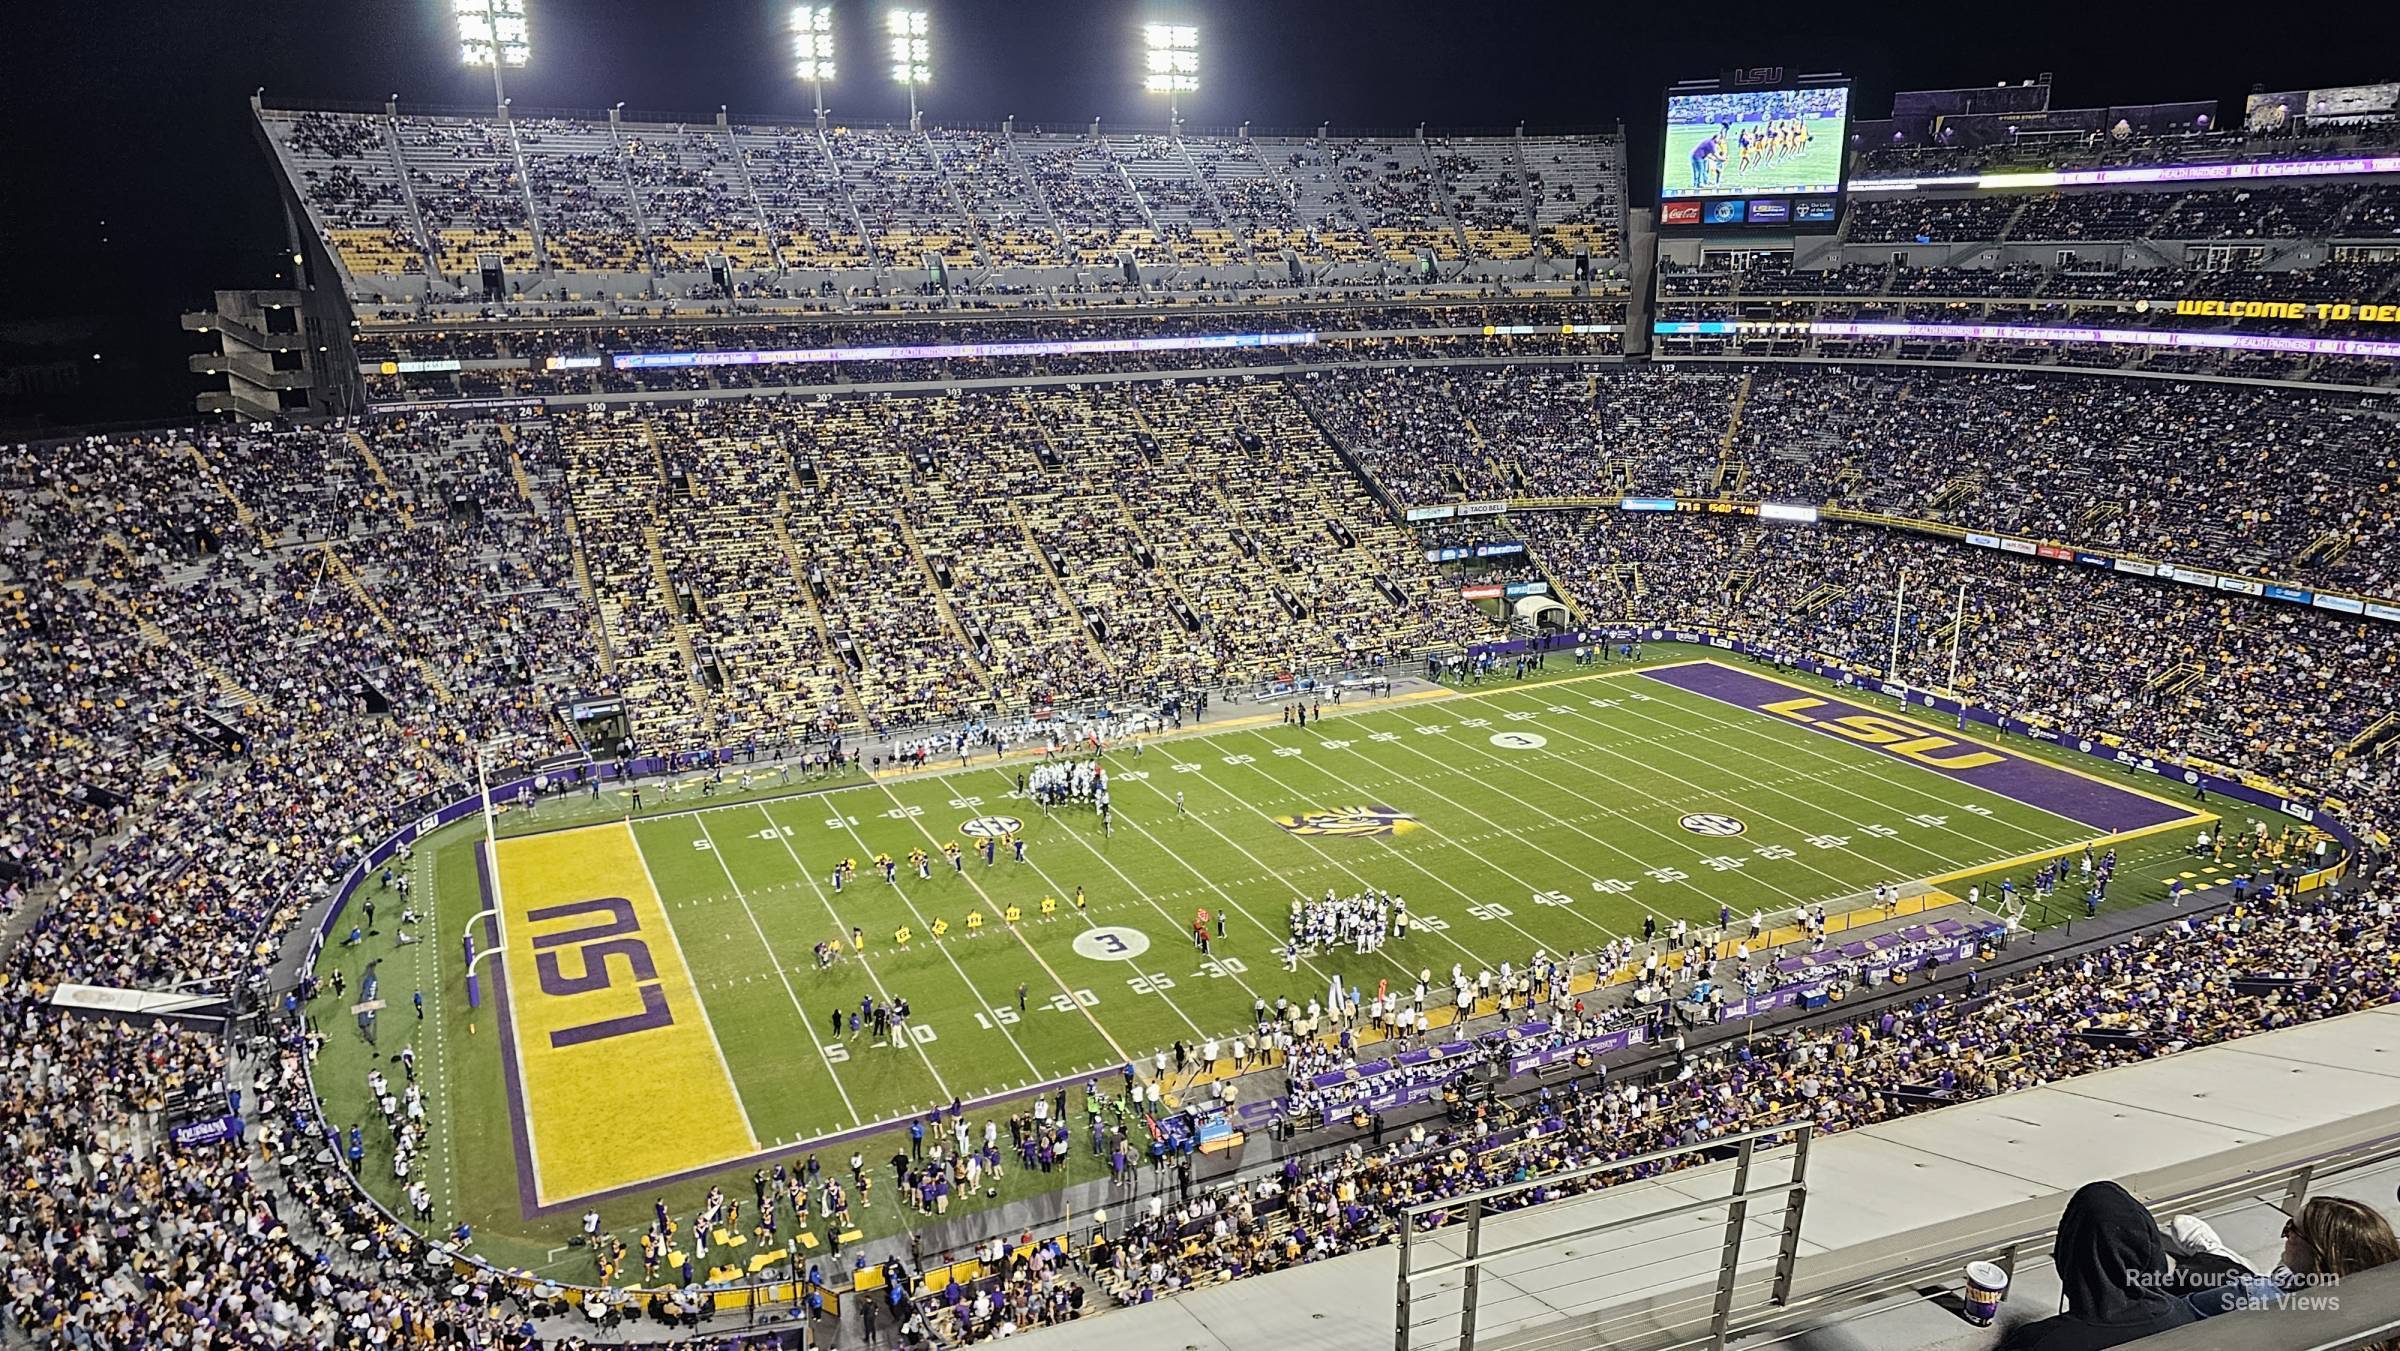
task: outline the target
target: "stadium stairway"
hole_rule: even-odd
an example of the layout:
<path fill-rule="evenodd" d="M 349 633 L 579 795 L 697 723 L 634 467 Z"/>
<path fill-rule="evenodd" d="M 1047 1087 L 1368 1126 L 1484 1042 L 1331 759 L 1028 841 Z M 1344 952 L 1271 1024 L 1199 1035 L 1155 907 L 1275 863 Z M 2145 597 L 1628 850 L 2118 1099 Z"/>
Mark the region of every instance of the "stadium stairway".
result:
<path fill-rule="evenodd" d="M 370 477 L 383 492 L 385 501 L 395 507 L 405 528 L 413 528 L 415 523 L 412 509 L 390 480 L 383 464 L 362 432 L 353 430 L 348 433 L 348 439 L 366 467 Z"/>

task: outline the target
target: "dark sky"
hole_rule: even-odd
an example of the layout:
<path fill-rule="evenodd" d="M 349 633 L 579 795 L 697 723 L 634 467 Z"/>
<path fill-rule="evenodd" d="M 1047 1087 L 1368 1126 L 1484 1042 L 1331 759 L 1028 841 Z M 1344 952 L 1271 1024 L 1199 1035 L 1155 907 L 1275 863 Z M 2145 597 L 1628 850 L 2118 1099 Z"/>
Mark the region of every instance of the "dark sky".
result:
<path fill-rule="evenodd" d="M 1859 116 L 1881 116 L 1894 89 L 1978 84 L 2054 71 L 2060 106 L 2218 97 L 2233 107 L 2253 83 L 2283 89 L 2400 78 L 2400 5 L 2353 3 L 2248 12 L 2236 23 L 2209 4 L 1912 3 L 1462 3 L 1344 0 L 915 0 L 932 13 L 934 82 L 922 95 L 929 119 L 1063 123 L 1163 120 L 1163 107 L 1138 89 L 1138 24 L 1150 18 L 1201 25 L 1204 90 L 1184 106 L 1188 124 L 1367 128 L 1627 125 L 1645 157 L 1664 84 L 1742 64 L 1848 72 L 1860 81 Z M 447 0 L 135 0 L 114 4 L 19 3 L 6 25 L 9 182 L 0 240 L 13 264 L 0 318 L 99 315 L 105 402 L 88 420 L 175 414 L 191 397 L 174 316 L 216 287 L 272 284 L 284 257 L 267 164 L 250 135 L 244 97 L 256 86 L 285 98 L 489 106 L 489 76 L 457 65 Z M 533 64 L 510 81 L 518 108 L 598 109 L 621 100 L 634 110 L 805 116 L 808 93 L 787 77 L 786 4 L 759 0 L 530 0 Z M 883 71 L 880 4 L 835 0 L 845 78 L 827 94 L 837 119 L 900 119 L 906 98 Z"/>

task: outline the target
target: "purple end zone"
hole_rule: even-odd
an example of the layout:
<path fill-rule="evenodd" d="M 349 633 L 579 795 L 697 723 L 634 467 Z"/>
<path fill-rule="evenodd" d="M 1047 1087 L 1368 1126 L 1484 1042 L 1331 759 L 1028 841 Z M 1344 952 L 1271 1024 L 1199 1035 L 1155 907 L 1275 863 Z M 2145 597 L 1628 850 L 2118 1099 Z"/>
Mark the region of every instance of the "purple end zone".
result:
<path fill-rule="evenodd" d="M 1898 755 L 1893 757 L 2111 834 L 2189 818 L 2195 814 L 2181 806 L 1978 742 L 1964 744 L 2003 757 L 1998 763 L 1950 770 Z M 1763 714 L 1768 705 L 1810 697 L 1823 701 L 1802 711 L 1810 718 L 1819 720 L 1865 714 L 1888 719 L 1894 714 L 1849 703 L 1812 689 L 1785 684 L 1711 662 L 1699 662 L 1642 672 L 1645 678 Z M 1801 727 L 1888 755 L 1886 748 L 1846 738 L 1811 723 L 1768 713 L 1776 722 Z"/>

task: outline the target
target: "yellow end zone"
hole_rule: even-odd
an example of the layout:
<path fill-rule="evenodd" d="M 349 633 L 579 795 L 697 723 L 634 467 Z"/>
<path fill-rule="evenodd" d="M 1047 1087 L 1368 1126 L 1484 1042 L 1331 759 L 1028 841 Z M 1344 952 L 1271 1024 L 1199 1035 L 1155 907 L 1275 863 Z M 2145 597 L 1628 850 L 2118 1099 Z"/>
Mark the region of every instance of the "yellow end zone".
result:
<path fill-rule="evenodd" d="M 506 942 L 503 955 L 518 1077 L 518 1127 L 530 1145 L 535 1203 L 544 1206 L 754 1154 L 760 1147 L 630 825 L 619 822 L 498 841 L 496 874 Z"/>

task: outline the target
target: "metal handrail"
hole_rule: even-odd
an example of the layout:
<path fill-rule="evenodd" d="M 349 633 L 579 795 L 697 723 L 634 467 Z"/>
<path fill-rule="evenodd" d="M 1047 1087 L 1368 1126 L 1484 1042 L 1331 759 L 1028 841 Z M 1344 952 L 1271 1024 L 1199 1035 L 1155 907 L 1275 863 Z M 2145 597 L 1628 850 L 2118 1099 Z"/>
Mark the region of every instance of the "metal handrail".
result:
<path fill-rule="evenodd" d="M 1659 1351 L 1685 1347 L 1724 1345 L 1720 1338 L 1761 1333 L 1792 1324 L 1808 1313 L 1864 1304 L 1921 1290 L 1930 1280 L 1955 1278 L 1967 1261 L 1990 1257 L 2012 1274 L 2029 1250 L 2038 1260 L 2057 1227 L 2053 1223 L 1959 1244 L 1909 1259 L 1901 1266 L 1885 1265 L 1875 1273 L 1792 1297 L 1785 1282 L 1782 1295 L 1769 1294 L 1769 1304 L 1727 1319 L 1724 1326 L 1662 1343 Z M 2197 1212 L 2282 1186 L 2278 1207 L 2296 1213 L 2321 1174 L 2371 1168 L 2400 1159 L 2400 1132 L 2344 1147 L 2328 1154 L 2153 1198 L 2140 1198 L 2147 1207 Z M 1512 1351 L 1567 1351 L 1604 1344 L 1602 1331 L 1586 1323 L 1512 1344 Z M 1670 1296 L 1669 1309 L 1694 1309 L 1705 1295 L 1696 1286 L 1687 1294 Z M 1652 1304 L 1641 1311 L 1644 1321 L 1655 1326 L 1662 1308 Z M 1739 1284 L 1755 1288 L 1771 1283 L 1755 1275 Z"/>
<path fill-rule="evenodd" d="M 1430 1278 L 1463 1271 L 1457 1334 L 1458 1351 L 1474 1351 L 1482 1269 L 1496 1260 L 1532 1250 L 1553 1248 L 1560 1242 L 1723 1207 L 1727 1217 L 1710 1319 L 1712 1345 L 1722 1349 L 1731 1326 L 1745 1231 L 1751 1198 L 1781 1198 L 1786 1202 L 1768 1298 L 1779 1304 L 1787 1300 L 1798 1254 L 1798 1242 L 1807 1194 L 1806 1173 L 1813 1122 L 1746 1131 L 1687 1146 L 1656 1151 L 1406 1209 L 1399 1235 L 1395 1323 L 1395 1351 L 1412 1351 L 1412 1286 Z M 1729 1145 L 1738 1147 L 1732 1184 L 1728 1194 L 1583 1226 L 1490 1251 L 1481 1247 L 1487 1201 L 1655 1161 L 1663 1161 Z M 1450 1210 L 1462 1204 L 1466 1207 L 1464 1249 L 1462 1256 L 1423 1268 L 1413 1266 L 1415 1219 L 1430 1212 Z M 1791 1175 L 1786 1181 L 1753 1188 L 1749 1176 L 1759 1143 L 1784 1136 L 1792 1136 Z"/>
<path fill-rule="evenodd" d="M 1588 1228 L 1496 1249 L 1483 1250 L 1430 1267 L 1416 1268 L 1403 1274 L 1402 1280 L 1413 1282 L 1485 1263 L 1522 1252 L 1552 1247 L 1562 1238 L 1591 1236 L 1634 1225 L 1719 1208 L 1725 1204 L 1724 1198 L 1708 1198 L 1665 1210 L 1645 1212 L 1639 1216 L 1607 1222 Z M 1781 1196 L 1804 1185 L 1796 1182 L 1788 1181 L 1751 1189 L 1745 1194 L 1755 1196 Z"/>
<path fill-rule="evenodd" d="M 1537 1187 L 1558 1187 L 1587 1177 L 1684 1157 L 1706 1149 L 1731 1148 L 1769 1137 L 1811 1133 L 1814 1128 L 1810 1122 L 1761 1128 L 1586 1166 L 1563 1173 L 1550 1174 L 1477 1192 L 1408 1207 L 1402 1214 L 1411 1219 L 1421 1215 L 1500 1198 Z"/>

